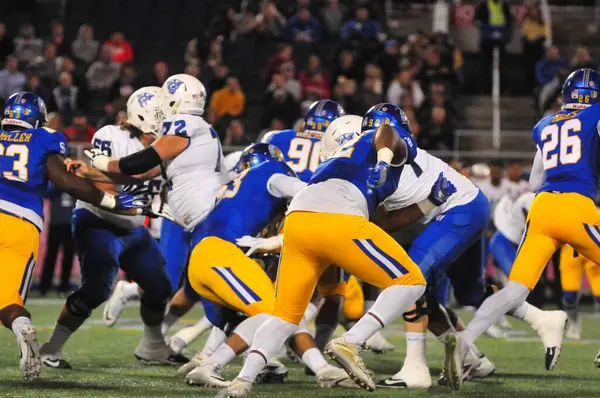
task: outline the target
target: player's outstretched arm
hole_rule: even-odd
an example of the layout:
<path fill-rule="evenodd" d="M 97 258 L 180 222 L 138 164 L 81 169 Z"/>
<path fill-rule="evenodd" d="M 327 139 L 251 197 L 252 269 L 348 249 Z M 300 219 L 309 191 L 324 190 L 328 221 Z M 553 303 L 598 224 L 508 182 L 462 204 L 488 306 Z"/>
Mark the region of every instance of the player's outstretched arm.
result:
<path fill-rule="evenodd" d="M 67 171 L 63 163 L 63 158 L 57 154 L 52 154 L 47 157 L 46 163 L 47 177 L 57 188 L 68 193 L 75 198 L 109 209 L 114 209 L 117 205 L 117 201 L 114 196 L 106 193 L 99 189 L 91 182 L 81 178 Z"/>
<path fill-rule="evenodd" d="M 67 170 L 74 173 L 78 176 L 95 182 L 115 184 L 116 185 L 131 185 L 140 184 L 147 180 L 153 179 L 159 176 L 161 172 L 160 165 L 143 174 L 132 176 L 127 176 L 120 174 L 104 172 L 97 169 L 88 167 L 85 162 L 68 158 L 63 161 Z"/>

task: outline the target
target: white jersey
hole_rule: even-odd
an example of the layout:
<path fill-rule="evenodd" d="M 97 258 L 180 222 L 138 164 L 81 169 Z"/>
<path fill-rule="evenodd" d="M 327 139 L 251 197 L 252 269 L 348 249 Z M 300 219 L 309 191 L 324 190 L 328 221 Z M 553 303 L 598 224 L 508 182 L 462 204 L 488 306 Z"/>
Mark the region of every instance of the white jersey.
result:
<path fill-rule="evenodd" d="M 145 148 L 138 138 L 132 138 L 128 130 L 124 130 L 117 126 L 110 125 L 102 128 L 96 132 L 92 140 L 93 146 L 104 151 L 113 158 L 121 158 L 140 151 Z M 132 229 L 144 225 L 145 216 L 133 216 L 119 215 L 102 209 L 86 202 L 78 200 L 76 204 L 76 208 L 84 208 L 99 217 L 118 227 L 126 229 Z M 162 179 L 158 178 L 157 179 L 145 182 L 143 185 L 147 187 L 149 195 L 159 194 L 162 183 Z M 123 185 L 118 185 L 115 187 L 117 192 L 121 192 L 127 187 Z"/>
<path fill-rule="evenodd" d="M 529 185 L 526 181 L 522 180 L 518 182 L 513 182 L 503 177 L 499 185 L 493 185 L 490 179 L 484 180 L 478 184 L 479 187 L 486 196 L 490 202 L 493 216 L 496 205 L 504 196 L 508 196 L 512 200 L 516 200 L 521 195 L 527 192 L 531 191 Z"/>
<path fill-rule="evenodd" d="M 400 209 L 420 202 L 428 198 L 428 197 L 441 172 L 455 187 L 457 191 L 443 204 L 427 213 L 422 220 L 423 223 L 427 223 L 440 214 L 444 213 L 452 208 L 469 203 L 478 195 L 479 190 L 472 182 L 449 166 L 448 164 L 422 149 L 418 149 L 416 158 L 411 165 L 404 166 L 398 186 L 395 192 L 384 201 L 385 208 L 389 211 Z"/>
<path fill-rule="evenodd" d="M 303 211 L 325 213 L 354 215 L 369 218 L 368 205 L 367 200 L 359 188 L 347 180 L 339 179 L 330 179 L 325 181 L 309 185 L 296 194 L 289 205 L 287 213 L 288 214 L 294 211 Z"/>
<path fill-rule="evenodd" d="M 216 196 L 221 185 L 229 180 L 223 161 L 223 156 L 220 141 L 218 135 L 202 117 L 189 114 L 176 114 L 166 119 L 163 125 L 163 135 L 174 135 L 189 138 L 188 146 L 181 153 L 171 160 L 164 162 L 167 181 L 170 186 L 168 193 L 168 203 L 177 223 L 183 226 L 190 231 L 207 216 L 214 206 Z"/>
<path fill-rule="evenodd" d="M 494 223 L 498 231 L 517 246 L 519 244 L 525 228 L 527 215 L 535 196 L 534 192 L 528 192 L 521 195 L 514 201 L 511 196 L 507 195 L 501 198 L 497 204 L 493 215 Z"/>

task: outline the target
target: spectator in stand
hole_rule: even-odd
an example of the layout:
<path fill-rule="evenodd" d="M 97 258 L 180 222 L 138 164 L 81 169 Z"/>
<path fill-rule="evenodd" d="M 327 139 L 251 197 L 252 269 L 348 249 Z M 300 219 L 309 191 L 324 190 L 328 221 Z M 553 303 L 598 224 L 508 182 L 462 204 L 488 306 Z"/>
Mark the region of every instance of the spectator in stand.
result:
<path fill-rule="evenodd" d="M 450 37 L 446 33 L 438 32 L 433 35 L 431 40 L 434 45 L 436 45 L 440 52 L 440 63 L 449 70 L 453 71 L 456 76 L 457 81 L 459 81 L 462 67 L 464 63 L 462 52 L 452 44 Z"/>
<path fill-rule="evenodd" d="M 491 91 L 491 82 L 493 59 L 493 52 L 494 48 L 499 48 L 501 74 L 504 75 L 503 70 L 503 64 L 502 60 L 506 53 L 505 49 L 511 38 L 513 26 L 512 16 L 509 5 L 503 0 L 483 0 L 476 9 L 475 19 L 480 29 L 480 51 L 482 55 L 481 80 L 481 88 L 487 92 Z"/>
<path fill-rule="evenodd" d="M 572 59 L 569 66 L 570 66 L 571 71 L 584 68 L 597 69 L 598 64 L 595 62 L 591 56 L 588 48 L 584 46 L 578 46 L 576 49 L 575 54 Z"/>
<path fill-rule="evenodd" d="M 50 96 L 49 92 L 36 74 L 30 73 L 27 78 L 27 82 L 23 90 L 26 91 L 31 92 L 37 95 L 45 101 L 46 103 L 49 102 L 49 96 Z"/>
<path fill-rule="evenodd" d="M 223 143 L 225 145 L 247 145 L 253 143 L 248 137 L 244 135 L 244 127 L 242 123 L 238 120 L 232 120 L 226 130 L 226 134 Z"/>
<path fill-rule="evenodd" d="M 50 25 L 50 36 L 46 39 L 46 43 L 50 43 L 54 45 L 58 55 L 65 55 L 68 51 L 67 45 L 64 40 L 64 28 L 62 24 L 56 21 L 52 21 Z"/>
<path fill-rule="evenodd" d="M 454 143 L 454 125 L 456 112 L 452 103 L 445 95 L 445 89 L 443 85 L 439 84 L 434 84 L 431 88 L 431 98 L 426 100 L 423 104 L 421 112 L 421 132 L 419 145 L 423 144 L 423 149 L 431 149 L 452 150 Z"/>
<path fill-rule="evenodd" d="M 363 101 L 362 106 L 361 113 L 366 112 L 366 110 L 374 104 L 383 102 L 383 79 L 381 70 L 376 65 L 370 64 L 365 67 L 365 79 L 363 83 L 361 92 L 359 94 L 359 98 Z"/>
<path fill-rule="evenodd" d="M 298 101 L 302 98 L 303 90 L 301 83 L 295 77 L 295 63 L 289 62 L 281 65 L 280 69 L 280 73 L 284 78 L 286 82 L 285 87 L 294 97 Z"/>
<path fill-rule="evenodd" d="M 440 53 L 438 46 L 431 45 L 425 49 L 423 63 L 415 78 L 420 81 L 422 87 L 429 88 L 432 83 L 443 83 L 449 88 L 453 88 L 453 85 L 456 81 L 456 77 L 450 67 L 442 65 Z"/>
<path fill-rule="evenodd" d="M 208 54 L 206 60 L 206 64 L 214 68 L 223 62 L 222 49 L 222 40 L 218 38 L 210 42 Z"/>
<path fill-rule="evenodd" d="M 215 92 L 211 97 L 208 115 L 208 121 L 213 124 L 218 125 L 223 128 L 217 128 L 217 131 L 224 131 L 226 127 L 232 119 L 240 116 L 244 110 L 245 106 L 245 96 L 236 77 L 230 76 L 227 80 L 226 86 Z"/>
<path fill-rule="evenodd" d="M 7 58 L 6 67 L 0 71 L 0 98 L 5 100 L 14 93 L 22 90 L 26 82 L 26 78 L 24 74 L 18 71 L 18 67 L 19 63 L 17 58 L 11 55 Z"/>
<path fill-rule="evenodd" d="M 521 25 L 523 52 L 527 83 L 529 86 L 529 91 L 533 92 L 536 80 L 536 64 L 544 55 L 544 48 L 549 30 L 549 26 L 544 20 L 538 5 L 532 5 L 527 8 L 527 13 Z"/>
<path fill-rule="evenodd" d="M 45 83 L 49 85 L 54 84 L 59 73 L 62 62 L 57 56 L 56 46 L 52 43 L 47 43 L 44 52 L 44 57 L 37 57 L 30 65 L 30 69 L 34 70 Z"/>
<path fill-rule="evenodd" d="M 296 14 L 296 15 L 290 18 L 287 29 L 287 39 L 292 42 L 301 43 L 319 43 L 321 40 L 321 26 L 317 19 L 312 16 L 308 8 L 300 8 Z"/>
<path fill-rule="evenodd" d="M 284 35 L 287 23 L 286 19 L 279 11 L 273 1 L 269 0 L 263 0 L 261 4 L 261 10 L 257 15 L 255 19 L 256 26 L 256 30 L 261 37 L 268 39 L 278 39 Z"/>
<path fill-rule="evenodd" d="M 340 37 L 345 40 L 354 37 L 359 37 L 365 39 L 374 39 L 381 32 L 381 28 L 379 24 L 376 20 L 370 18 L 368 9 L 365 7 L 360 7 L 356 9 L 355 18 L 351 19 L 344 23 L 340 30 Z"/>
<path fill-rule="evenodd" d="M 60 283 L 57 288 L 58 292 L 67 293 L 70 289 L 70 279 L 74 257 L 74 243 L 71 233 L 71 225 L 72 211 L 75 205 L 75 201 L 71 196 L 64 192 L 59 191 L 53 184 L 50 184 L 46 197 L 50 199 L 50 215 L 47 248 L 43 264 L 39 287 L 41 295 L 45 296 L 52 287 L 52 283 L 59 250 L 62 246 L 62 261 L 61 268 Z"/>
<path fill-rule="evenodd" d="M 357 96 L 357 85 L 355 80 L 345 78 L 345 77 L 340 75 L 338 78 L 333 90 L 333 95 L 332 99 L 341 105 L 348 114 L 356 114 L 360 113 L 362 105 Z"/>
<path fill-rule="evenodd" d="M 100 45 L 98 41 L 94 40 L 94 30 L 92 25 L 88 24 L 84 24 L 79 29 L 76 40 L 72 44 L 72 53 L 74 58 L 85 65 L 91 65 L 97 57 Z"/>
<path fill-rule="evenodd" d="M 281 65 L 285 63 L 294 62 L 292 57 L 293 55 L 293 49 L 291 45 L 287 44 L 282 44 L 279 48 L 278 53 L 274 55 L 268 60 L 266 68 L 265 79 L 265 85 L 269 85 L 271 82 L 274 74 L 279 73 Z"/>
<path fill-rule="evenodd" d="M 272 81 L 265 93 L 265 104 L 262 125 L 270 125 L 273 119 L 278 119 L 284 122 L 284 126 L 291 126 L 300 114 L 300 106 L 299 102 L 295 100 L 294 96 L 285 87 L 286 82 L 285 77 L 280 74 L 274 74 L 272 77 Z"/>
<path fill-rule="evenodd" d="M 56 112 L 51 112 L 49 113 L 48 114 L 48 127 L 54 130 L 63 132 L 62 131 L 64 130 L 64 126 L 62 124 L 61 117 L 60 119 L 60 114 Z"/>
<path fill-rule="evenodd" d="M 103 46 L 100 58 L 89 67 L 86 73 L 86 78 L 88 82 L 89 89 L 93 91 L 98 90 L 108 90 L 115 82 L 119 77 L 120 68 L 118 63 L 113 62 L 112 48 L 108 46 Z"/>
<path fill-rule="evenodd" d="M 320 58 L 317 55 L 313 54 L 309 56 L 307 67 L 300 73 L 300 82 L 302 86 L 303 93 L 303 97 L 306 98 L 306 93 L 309 91 L 316 93 L 319 99 L 328 98 L 330 97 L 330 86 L 329 77 L 322 67 Z"/>
<path fill-rule="evenodd" d="M 343 76 L 344 78 L 354 80 L 358 85 L 362 80 L 362 72 L 359 65 L 355 62 L 355 58 L 352 52 L 348 50 L 342 50 L 339 54 L 338 58 L 338 62 L 335 66 L 333 77 L 333 81 L 337 82 L 340 76 Z"/>
<path fill-rule="evenodd" d="M 60 57 L 59 60 L 60 68 L 60 72 L 66 71 L 70 73 L 74 84 L 79 90 L 79 103 L 82 104 L 87 102 L 88 96 L 88 84 L 85 76 L 77 71 L 73 62 L 70 58 L 66 57 Z"/>
<path fill-rule="evenodd" d="M 131 44 L 127 42 L 123 33 L 121 32 L 116 32 L 112 34 L 111 40 L 104 43 L 104 46 L 112 49 L 112 58 L 114 62 L 118 64 L 129 63 L 133 62 L 134 58 L 133 50 Z"/>
<path fill-rule="evenodd" d="M 229 75 L 229 68 L 223 64 L 219 64 L 215 69 L 215 75 L 210 81 L 207 88 L 208 90 L 208 96 L 209 98 L 218 90 L 224 87 L 226 84 L 227 79 Z"/>
<path fill-rule="evenodd" d="M 398 72 L 399 68 L 399 54 L 398 43 L 395 39 L 390 39 L 385 42 L 384 47 L 384 51 L 376 57 L 376 61 L 378 65 L 381 69 L 386 83 L 387 84 L 395 77 Z"/>
<path fill-rule="evenodd" d="M 340 4 L 339 0 L 328 0 L 327 5 L 322 8 L 320 12 L 320 18 L 324 27 L 324 31 L 328 37 L 333 38 L 338 37 L 340 30 L 344 23 L 347 11 L 345 6 Z"/>
<path fill-rule="evenodd" d="M 559 49 L 555 46 L 550 46 L 546 52 L 546 56 L 539 61 L 536 66 L 536 79 L 540 89 L 538 99 L 538 104 L 542 107 L 546 103 L 558 86 L 561 85 L 558 77 L 561 72 L 569 69 L 569 67 L 565 60 L 561 57 Z"/>
<path fill-rule="evenodd" d="M 0 67 L 3 67 L 6 59 L 9 55 L 13 53 L 14 47 L 13 39 L 8 36 L 6 32 L 6 27 L 4 23 L 0 23 Z"/>
<path fill-rule="evenodd" d="M 199 66 L 195 64 L 188 64 L 183 72 L 194 77 L 198 79 L 199 80 L 201 80 L 201 70 Z"/>
<path fill-rule="evenodd" d="M 410 94 L 414 108 L 419 110 L 425 98 L 423 91 L 419 82 L 413 79 L 413 69 L 403 69 L 397 76 L 388 87 L 387 94 L 387 102 L 398 105 L 401 103 L 402 96 L 406 94 Z"/>
<path fill-rule="evenodd" d="M 169 76 L 169 67 L 167 63 L 163 61 L 159 61 L 154 64 L 153 69 L 153 76 L 151 80 L 148 85 L 162 87 L 163 84 Z"/>
<path fill-rule="evenodd" d="M 76 113 L 73 119 L 73 124 L 68 127 L 64 130 L 64 133 L 69 142 L 90 143 L 92 140 L 96 130 L 93 126 L 89 124 L 86 116 L 82 113 Z"/>
<path fill-rule="evenodd" d="M 184 54 L 184 61 L 188 64 L 192 64 L 199 65 L 201 64 L 201 60 L 198 53 L 198 49 L 197 38 L 194 38 L 188 42 L 188 45 L 186 46 L 186 50 Z"/>
<path fill-rule="evenodd" d="M 73 85 L 71 73 L 67 72 L 62 72 L 59 76 L 59 85 L 52 90 L 52 94 L 49 106 L 49 110 L 58 111 L 61 115 L 61 117 L 65 124 L 69 124 L 75 112 L 77 112 L 79 108 L 79 89 Z"/>
<path fill-rule="evenodd" d="M 412 134 L 418 142 L 418 138 L 421 130 L 421 127 L 418 119 L 417 110 L 415 107 L 413 96 L 409 92 L 405 92 L 401 97 L 399 105 L 406 114 L 408 119 Z"/>
<path fill-rule="evenodd" d="M 232 33 L 232 39 L 236 36 L 245 36 L 250 34 L 255 31 L 256 25 L 256 18 L 253 12 L 249 7 L 245 7 L 240 13 L 236 13 L 233 8 L 229 8 L 227 12 L 227 16 L 233 26 L 234 30 Z"/>
<path fill-rule="evenodd" d="M 43 55 L 43 41 L 40 39 L 35 37 L 35 28 L 30 24 L 28 23 L 21 26 L 19 30 L 19 35 L 14 40 L 15 55 L 21 64 L 26 65 L 31 61 L 37 57 Z"/>
<path fill-rule="evenodd" d="M 125 64 L 122 69 L 120 78 L 115 82 L 111 88 L 109 99 L 116 108 L 124 108 L 129 96 L 140 86 L 134 66 L 131 64 Z"/>

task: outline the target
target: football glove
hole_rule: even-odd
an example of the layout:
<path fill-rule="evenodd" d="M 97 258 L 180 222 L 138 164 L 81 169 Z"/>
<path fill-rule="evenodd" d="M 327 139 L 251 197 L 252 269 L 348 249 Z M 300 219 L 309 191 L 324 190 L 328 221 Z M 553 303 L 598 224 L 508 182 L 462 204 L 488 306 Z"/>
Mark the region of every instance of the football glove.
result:
<path fill-rule="evenodd" d="M 90 150 L 85 150 L 84 153 L 87 157 L 91 159 L 92 166 L 97 169 L 101 171 L 106 172 L 108 167 L 108 164 L 111 159 L 106 152 L 101 150 L 102 149 L 94 148 Z"/>
<path fill-rule="evenodd" d="M 440 206 L 446 202 L 450 196 L 456 192 L 456 187 L 444 176 L 442 171 L 439 175 L 437 180 L 433 186 L 431 190 L 430 194 L 428 198 L 435 206 Z"/>
<path fill-rule="evenodd" d="M 387 178 L 387 176 L 390 166 L 391 165 L 384 161 L 380 161 L 373 167 L 369 167 L 369 175 L 367 180 L 367 184 L 368 188 L 373 189 L 377 189 L 384 185 Z"/>
<path fill-rule="evenodd" d="M 247 235 L 240 238 L 236 239 L 236 244 L 241 247 L 249 247 L 249 249 L 246 253 L 247 256 L 251 256 L 253 254 L 258 250 L 262 251 L 267 252 L 279 251 L 283 245 L 283 234 L 267 238 L 258 238 Z"/>

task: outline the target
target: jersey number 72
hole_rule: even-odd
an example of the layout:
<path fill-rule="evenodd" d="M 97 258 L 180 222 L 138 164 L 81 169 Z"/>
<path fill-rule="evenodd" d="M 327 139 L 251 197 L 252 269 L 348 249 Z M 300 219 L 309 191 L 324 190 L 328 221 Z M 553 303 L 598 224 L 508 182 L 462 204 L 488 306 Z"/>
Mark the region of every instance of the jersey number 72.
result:
<path fill-rule="evenodd" d="M 569 119 L 559 127 L 557 124 L 550 124 L 543 128 L 541 132 L 543 164 L 545 171 L 558 166 L 558 164 L 565 165 L 577 163 L 581 157 L 581 138 L 577 135 L 581 130 L 581 121 L 578 119 Z"/>

